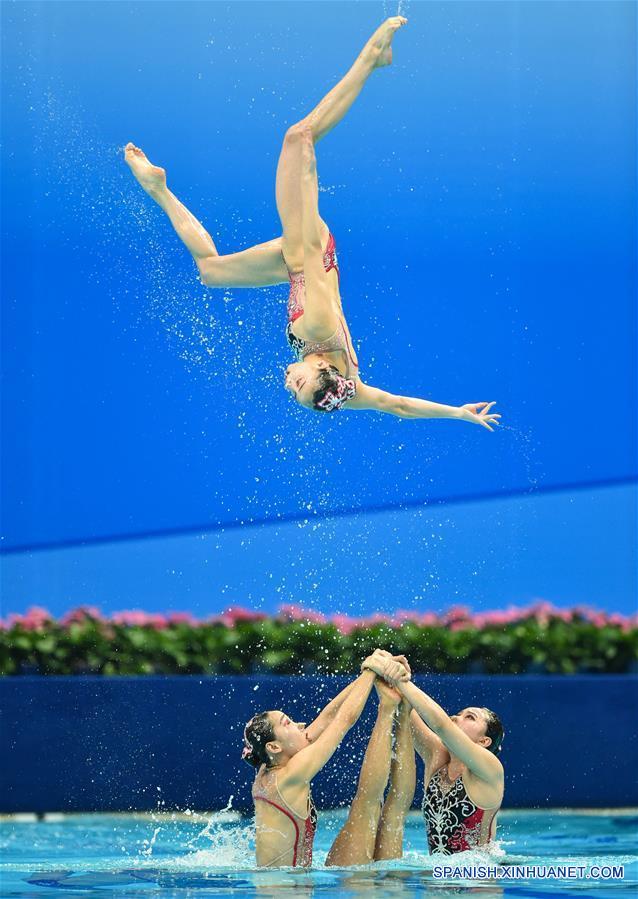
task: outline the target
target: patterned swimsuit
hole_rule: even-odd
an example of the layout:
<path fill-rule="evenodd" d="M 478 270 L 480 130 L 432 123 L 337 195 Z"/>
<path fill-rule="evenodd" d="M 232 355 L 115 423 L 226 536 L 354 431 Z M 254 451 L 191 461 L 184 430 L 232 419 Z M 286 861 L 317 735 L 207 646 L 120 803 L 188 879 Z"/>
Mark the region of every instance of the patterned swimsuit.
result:
<path fill-rule="evenodd" d="M 346 364 L 346 378 L 353 379 L 358 379 L 358 365 L 351 348 L 343 319 L 340 319 L 338 330 L 329 338 L 322 341 L 311 341 L 300 337 L 293 332 L 293 323 L 304 314 L 305 296 L 305 277 L 303 271 L 294 273 L 288 269 L 290 288 L 288 300 L 288 320 L 286 330 L 287 340 L 296 357 L 297 361 L 302 361 L 308 355 L 317 353 L 322 354 L 337 352 L 343 353 Z M 323 256 L 324 269 L 327 272 L 335 269 L 340 283 L 340 274 L 334 237 L 330 232 Z"/>
<path fill-rule="evenodd" d="M 493 823 L 500 806 L 490 809 L 484 809 L 475 805 L 469 797 L 461 775 L 453 782 L 449 782 L 446 765 L 434 773 L 424 794 L 422 809 L 426 825 L 429 849 L 431 853 L 451 854 L 475 848 L 489 842 L 492 837 Z"/>

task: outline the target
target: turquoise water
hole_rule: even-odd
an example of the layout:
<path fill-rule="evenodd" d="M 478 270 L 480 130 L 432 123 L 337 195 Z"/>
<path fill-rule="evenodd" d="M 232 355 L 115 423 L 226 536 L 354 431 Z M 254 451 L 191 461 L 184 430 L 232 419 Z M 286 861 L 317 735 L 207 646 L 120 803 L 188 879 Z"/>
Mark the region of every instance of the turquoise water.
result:
<path fill-rule="evenodd" d="M 581 897 L 635 895 L 638 884 L 638 814 L 631 812 L 590 814 L 562 811 L 505 811 L 499 817 L 498 842 L 488 851 L 468 852 L 449 858 L 427 854 L 423 825 L 417 813 L 411 814 L 406 827 L 404 859 L 353 869 L 325 869 L 322 865 L 334 835 L 344 820 L 344 812 L 321 813 L 313 870 L 258 870 L 254 866 L 252 822 L 230 811 L 211 814 L 95 815 L 50 816 L 42 822 L 8 820 L 0 825 L 2 898 L 45 896 L 54 889 L 73 895 L 156 896 L 275 896 L 284 891 L 291 895 L 349 896 L 374 891 L 375 896 L 409 896 L 427 893 L 438 896 L 472 893 L 484 897 L 570 895 Z M 587 878 L 546 880 L 436 880 L 433 866 L 451 863 L 466 865 L 545 865 L 624 866 L 624 878 L 607 880 Z"/>

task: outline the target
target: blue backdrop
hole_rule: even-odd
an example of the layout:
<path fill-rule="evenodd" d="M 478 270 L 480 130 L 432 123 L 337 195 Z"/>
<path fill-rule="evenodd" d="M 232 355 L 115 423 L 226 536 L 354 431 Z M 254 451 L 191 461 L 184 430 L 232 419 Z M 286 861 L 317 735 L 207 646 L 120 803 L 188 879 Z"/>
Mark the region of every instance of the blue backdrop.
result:
<path fill-rule="evenodd" d="M 348 677 L 259 677 L 21 677 L 0 679 L 3 719 L 0 740 L 4 765 L 0 779 L 0 812 L 156 809 L 161 799 L 167 808 L 220 809 L 232 801 L 233 808 L 250 811 L 253 774 L 239 759 L 246 717 L 268 708 L 282 708 L 294 717 L 311 719 L 348 681 Z M 506 772 L 505 807 L 617 807 L 637 805 L 638 785 L 634 776 L 637 742 L 632 712 L 636 693 L 636 677 L 595 675 L 567 677 L 474 677 L 432 676 L 416 680 L 450 712 L 464 706 L 484 702 L 502 716 L 506 732 L 502 757 Z M 334 757 L 312 783 L 319 809 L 350 803 L 371 729 L 376 703 L 372 700 Z M 422 797 L 423 774 L 420 764 L 416 800 Z"/>
<path fill-rule="evenodd" d="M 3 549 L 320 514 L 325 512 L 636 480 L 634 351 L 635 315 L 635 6 L 625 3 L 408 3 L 409 25 L 397 36 L 394 66 L 374 74 L 347 119 L 318 146 L 321 210 L 336 236 L 342 270 L 342 293 L 366 381 L 383 387 L 451 403 L 498 399 L 505 427 L 496 434 L 454 422 L 402 421 L 375 414 L 313 415 L 297 408 L 283 390 L 285 285 L 263 291 L 206 289 L 162 212 L 144 195 L 122 161 L 122 146 L 131 139 L 168 170 L 169 186 L 205 224 L 223 254 L 278 235 L 273 179 L 282 136 L 344 72 L 392 3 L 77 3 L 7 3 L 3 8 L 3 132 L 2 250 L 4 407 Z"/>

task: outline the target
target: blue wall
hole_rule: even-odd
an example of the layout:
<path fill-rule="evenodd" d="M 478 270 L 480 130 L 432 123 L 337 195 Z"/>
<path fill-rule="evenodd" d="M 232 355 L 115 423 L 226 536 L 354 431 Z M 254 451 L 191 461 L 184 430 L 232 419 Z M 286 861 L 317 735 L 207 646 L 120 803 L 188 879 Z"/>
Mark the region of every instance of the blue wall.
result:
<path fill-rule="evenodd" d="M 185 610 L 203 616 L 231 605 L 245 605 L 272 613 L 282 603 L 297 603 L 316 610 L 359 615 L 405 608 L 444 610 L 458 602 L 479 610 L 526 604 L 543 597 L 562 607 L 583 604 L 629 614 L 635 612 L 638 593 L 638 568 L 636 564 L 638 493 L 633 485 L 502 498 L 481 502 L 434 505 L 323 520 L 247 526 L 205 534 L 195 533 L 11 554 L 3 560 L 2 587 L 4 611 L 24 612 L 32 604 L 45 605 L 56 616 L 81 603 L 99 606 L 106 614 L 136 606 L 152 611 Z"/>
<path fill-rule="evenodd" d="M 170 186 L 205 223 L 225 253 L 278 234 L 273 177 L 282 134 L 343 73 L 383 13 L 383 3 L 341 3 L 337 6 L 323 3 L 7 3 L 3 9 L 3 127 L 12 139 L 3 144 L 3 374 L 11 388 L 4 397 L 3 521 L 5 549 L 73 540 L 427 500 L 635 478 L 634 302 L 635 298 L 634 45 L 635 5 L 624 3 L 411 3 L 409 26 L 397 37 L 395 66 L 373 77 L 348 119 L 318 147 L 321 207 L 337 238 L 343 274 L 342 291 L 366 379 L 389 389 L 456 403 L 497 398 L 508 428 L 494 435 L 453 422 L 403 422 L 374 415 L 312 416 L 292 406 L 279 384 L 287 356 L 282 330 L 286 290 L 207 292 L 162 214 L 138 189 L 121 159 L 121 147 L 131 138 L 168 169 Z"/>
<path fill-rule="evenodd" d="M 0 735 L 3 762 L 1 811 L 151 810 L 162 800 L 165 808 L 219 809 L 225 807 L 232 794 L 234 808 L 250 810 L 251 769 L 240 761 L 243 725 L 257 711 L 282 707 L 298 720 L 309 719 L 348 681 L 344 678 L 219 677 L 116 678 L 20 677 L 0 679 L 0 696 L 3 719 Z M 500 714 L 507 729 L 502 758 L 506 771 L 505 807 L 615 807 L 638 805 L 635 763 L 638 746 L 634 722 L 637 678 L 626 676 L 524 677 L 444 677 L 415 678 L 450 712 L 471 704 L 488 705 Z M 366 712 L 322 774 L 313 783 L 320 808 L 351 802 L 376 703 L 370 700 Z"/>

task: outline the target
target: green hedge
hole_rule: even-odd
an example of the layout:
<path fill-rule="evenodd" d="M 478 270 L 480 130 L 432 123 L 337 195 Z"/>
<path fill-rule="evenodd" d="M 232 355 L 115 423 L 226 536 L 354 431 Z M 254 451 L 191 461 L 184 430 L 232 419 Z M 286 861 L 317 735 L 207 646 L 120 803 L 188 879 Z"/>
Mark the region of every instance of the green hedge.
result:
<path fill-rule="evenodd" d="M 636 619 L 585 610 L 558 610 L 543 604 L 529 608 L 473 616 L 468 610 L 452 610 L 442 616 L 396 613 L 394 617 L 376 616 L 372 619 L 354 619 L 338 616 L 330 618 L 288 606 L 273 618 L 243 610 L 232 610 L 214 619 L 200 622 L 185 614 L 161 616 L 137 612 L 121 613 L 105 620 L 96 609 L 79 608 L 55 622 L 45 610 L 33 609 L 25 616 L 12 616 L 0 628 L 0 673 L 4 675 L 36 674 L 49 675 L 92 673 L 106 675 L 254 673 L 262 672 L 288 674 L 352 672 L 377 645 L 407 656 L 415 672 L 511 674 L 526 673 L 624 673 L 637 669 L 638 631 Z"/>

